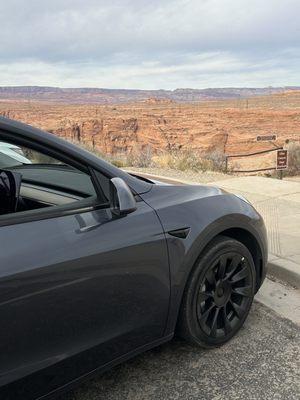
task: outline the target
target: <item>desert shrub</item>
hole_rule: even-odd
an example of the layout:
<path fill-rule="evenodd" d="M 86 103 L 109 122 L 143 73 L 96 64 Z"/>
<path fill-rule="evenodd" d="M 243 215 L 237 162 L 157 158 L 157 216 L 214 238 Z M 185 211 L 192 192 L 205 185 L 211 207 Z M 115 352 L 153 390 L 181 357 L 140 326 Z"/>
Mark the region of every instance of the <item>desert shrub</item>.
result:
<path fill-rule="evenodd" d="M 107 160 L 110 162 L 115 166 L 119 168 L 122 168 L 128 166 L 126 161 L 125 159 L 117 158 L 116 156 L 116 158 L 112 156 L 113 157 Z"/>
<path fill-rule="evenodd" d="M 81 141 L 79 141 L 71 139 L 66 139 L 70 142 L 74 144 L 79 147 L 80 147 L 89 152 L 92 153 L 97 156 L 104 159 L 108 159 L 108 156 L 104 154 L 97 148 L 88 143 L 84 143 Z"/>
<path fill-rule="evenodd" d="M 152 158 L 153 165 L 159 168 L 165 169 L 170 168 L 174 168 L 174 157 L 173 153 L 169 152 L 161 152 L 161 153 L 154 155 Z"/>
<path fill-rule="evenodd" d="M 175 169 L 177 169 L 181 171 L 192 170 L 198 170 L 202 168 L 201 158 L 197 156 L 198 155 L 194 152 L 189 150 L 183 150 L 185 151 L 178 152 L 174 157 L 174 165 Z"/>
<path fill-rule="evenodd" d="M 223 153 L 217 150 L 216 150 L 206 154 L 205 158 L 211 161 L 213 166 L 213 170 L 216 171 L 225 172 L 226 170 L 226 155 Z"/>
<path fill-rule="evenodd" d="M 162 168 L 168 168 L 175 169 L 183 171 L 188 170 L 199 170 L 202 166 L 200 157 L 194 152 L 190 150 L 176 150 L 168 152 L 162 152 L 153 157 L 153 162 L 155 166 Z"/>
<path fill-rule="evenodd" d="M 149 167 L 152 165 L 152 149 L 150 146 L 146 146 L 143 148 L 133 148 L 131 152 L 127 154 L 126 161 L 126 166 L 140 167 L 144 168 Z"/>
<path fill-rule="evenodd" d="M 285 175 L 289 175 L 292 176 L 296 175 L 300 175 L 300 144 L 294 143 L 290 143 L 288 147 L 288 168 L 285 172 Z"/>
<path fill-rule="evenodd" d="M 173 169 L 183 171 L 225 171 L 226 162 L 226 158 L 224 154 L 218 151 L 214 151 L 207 153 L 201 153 L 196 150 L 189 149 L 166 151 L 162 151 L 154 156 L 151 146 L 146 146 L 142 148 L 138 145 L 132 149 L 129 153 L 122 153 L 111 155 L 103 154 L 97 149 L 88 144 L 80 142 L 73 142 L 76 144 L 110 162 L 114 165 L 120 168 L 127 167 L 133 167 L 148 168 L 154 166 L 164 169 Z"/>
<path fill-rule="evenodd" d="M 221 153 L 217 152 L 205 153 L 200 153 L 194 150 L 190 149 L 186 149 L 184 150 L 178 150 L 170 152 L 163 152 L 157 155 L 153 156 L 153 164 L 158 167 L 163 168 L 168 168 L 175 169 L 183 171 L 189 170 L 196 171 L 225 171 L 226 161 L 225 155 Z"/>

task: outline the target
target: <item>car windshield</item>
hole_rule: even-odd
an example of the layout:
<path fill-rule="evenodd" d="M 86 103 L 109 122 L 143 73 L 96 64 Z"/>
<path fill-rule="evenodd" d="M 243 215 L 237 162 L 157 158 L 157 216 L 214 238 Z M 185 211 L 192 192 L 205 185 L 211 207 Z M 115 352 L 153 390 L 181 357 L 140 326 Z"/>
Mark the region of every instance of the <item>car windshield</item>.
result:
<path fill-rule="evenodd" d="M 94 195 L 95 193 L 93 185 L 90 179 L 86 179 L 86 175 L 75 168 L 49 156 L 25 147 L 13 145 L 8 143 L 0 142 L 0 169 L 15 171 L 22 174 L 22 182 L 61 191 L 85 197 Z"/>
<path fill-rule="evenodd" d="M 0 141 L 0 168 L 3 169 L 10 168 L 27 165 L 54 165 L 52 164 L 60 165 L 64 165 L 64 164 L 53 158 L 22 146 L 18 146 Z"/>
<path fill-rule="evenodd" d="M 84 197 L 94 195 L 95 191 L 92 183 L 90 179 L 86 179 L 86 174 L 68 165 L 62 164 L 30 164 L 28 165 L 23 164 L 15 166 L 5 169 L 18 172 L 22 174 L 22 182 L 64 191 Z"/>
<path fill-rule="evenodd" d="M 10 155 L 3 153 L 0 149 L 0 169 L 4 169 L 14 167 L 16 166 L 23 165 L 23 163 L 17 160 L 13 157 L 9 156 Z"/>

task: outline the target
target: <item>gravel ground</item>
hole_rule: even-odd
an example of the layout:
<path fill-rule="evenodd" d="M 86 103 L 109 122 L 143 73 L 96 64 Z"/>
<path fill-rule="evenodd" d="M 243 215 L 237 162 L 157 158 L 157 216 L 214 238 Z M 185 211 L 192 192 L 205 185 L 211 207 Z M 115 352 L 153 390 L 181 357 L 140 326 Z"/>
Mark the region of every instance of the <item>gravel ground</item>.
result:
<path fill-rule="evenodd" d="M 187 344 L 177 339 L 139 356 L 85 383 L 74 392 L 64 396 L 59 400 L 168 400 L 181 399 L 185 400 L 230 399 L 300 399 L 300 340 L 299 327 L 290 321 L 280 317 L 271 310 L 258 303 L 254 303 L 248 319 L 238 335 L 226 345 L 218 349 L 210 350 L 204 350 Z"/>
<path fill-rule="evenodd" d="M 293 176 L 291 177 L 285 177 L 284 180 L 291 181 L 293 181 L 300 182 L 300 176 Z"/>
<path fill-rule="evenodd" d="M 166 177 L 172 178 L 176 180 L 184 181 L 188 183 L 212 183 L 218 181 L 231 179 L 243 175 L 239 174 L 226 174 L 218 172 L 208 171 L 204 172 L 200 171 L 181 171 L 173 169 L 158 168 L 150 167 L 145 168 L 135 167 L 122 168 L 129 172 L 137 172 Z M 300 176 L 296 176 L 290 177 L 288 176 L 283 179 L 289 181 L 293 181 L 300 182 Z M 274 177 L 269 179 L 275 179 Z"/>
<path fill-rule="evenodd" d="M 164 176 L 188 182 L 202 183 L 206 183 L 228 179 L 234 177 L 233 175 L 225 174 L 217 172 L 207 171 L 208 172 L 185 171 L 181 171 L 172 169 L 154 168 L 144 168 L 133 167 L 129 168 L 124 168 L 124 170 L 129 171 L 151 174 L 155 175 Z"/>

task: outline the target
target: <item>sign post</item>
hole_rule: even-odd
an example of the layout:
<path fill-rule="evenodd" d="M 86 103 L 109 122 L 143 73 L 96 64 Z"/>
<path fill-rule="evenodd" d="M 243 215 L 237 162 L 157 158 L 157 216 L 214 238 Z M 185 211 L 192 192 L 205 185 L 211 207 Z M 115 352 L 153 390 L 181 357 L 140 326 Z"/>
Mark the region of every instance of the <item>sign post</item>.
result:
<path fill-rule="evenodd" d="M 277 136 L 276 134 L 273 134 L 269 135 L 261 135 L 257 136 L 256 140 L 259 142 L 262 141 L 275 141 L 277 140 Z"/>
<path fill-rule="evenodd" d="M 280 170 L 280 179 L 282 179 L 283 175 L 283 170 L 287 169 L 288 165 L 288 150 L 283 150 L 283 149 L 277 151 L 277 164 L 276 168 L 279 172 Z"/>

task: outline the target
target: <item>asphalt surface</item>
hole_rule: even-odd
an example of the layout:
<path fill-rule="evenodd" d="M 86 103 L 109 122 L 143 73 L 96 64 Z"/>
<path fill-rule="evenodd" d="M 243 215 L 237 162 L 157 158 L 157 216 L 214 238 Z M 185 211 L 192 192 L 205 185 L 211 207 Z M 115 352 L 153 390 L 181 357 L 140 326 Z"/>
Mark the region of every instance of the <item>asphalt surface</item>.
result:
<path fill-rule="evenodd" d="M 75 391 L 63 396 L 60 400 L 157 400 L 162 399 L 166 400 L 217 399 L 300 399 L 300 327 L 289 320 L 281 317 L 269 308 L 255 301 L 246 323 L 237 336 L 227 344 L 220 348 L 212 350 L 204 350 L 188 344 L 177 339 L 141 355 L 113 369 L 86 382 Z"/>

